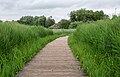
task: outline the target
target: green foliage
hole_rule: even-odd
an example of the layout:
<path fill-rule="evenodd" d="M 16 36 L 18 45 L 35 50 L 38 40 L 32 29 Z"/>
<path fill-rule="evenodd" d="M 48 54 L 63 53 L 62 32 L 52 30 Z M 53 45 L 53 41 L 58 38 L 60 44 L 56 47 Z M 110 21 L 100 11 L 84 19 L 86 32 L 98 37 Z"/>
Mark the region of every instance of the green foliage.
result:
<path fill-rule="evenodd" d="M 117 18 L 117 15 L 113 15 L 112 18 L 113 19 Z"/>
<path fill-rule="evenodd" d="M 68 29 L 70 24 L 70 21 L 65 19 L 63 19 L 59 22 L 58 23 L 60 27 L 60 28 L 64 29 Z"/>
<path fill-rule="evenodd" d="M 93 10 L 79 9 L 81 10 L 73 11 L 70 13 L 70 19 L 72 22 L 77 21 L 81 21 L 85 22 L 90 21 L 95 21 L 104 19 L 108 19 L 110 17 L 108 15 L 104 14 L 105 13 L 101 10 L 102 11 L 96 11 L 94 12 Z"/>
<path fill-rule="evenodd" d="M 1 19 L 0 22 L 3 22 Z"/>
<path fill-rule="evenodd" d="M 0 50 L 3 50 L 4 49 L 4 51 L 1 52 L 3 53 L 5 51 L 5 54 L 7 54 L 7 52 L 10 52 L 10 49 L 15 46 L 18 45 L 20 45 L 22 43 L 27 43 L 25 42 L 29 41 L 33 39 L 36 39 L 40 37 L 44 37 L 48 35 L 52 35 L 53 34 L 52 31 L 46 30 L 44 28 L 40 27 L 31 27 L 27 26 L 14 23 L 0 23 Z"/>
<path fill-rule="evenodd" d="M 36 16 L 34 18 L 34 23 L 35 25 L 39 25 L 39 20 L 38 22 L 39 18 L 40 17 Z"/>
<path fill-rule="evenodd" d="M 69 29 L 74 29 L 78 27 L 76 26 L 80 26 L 78 25 L 83 24 L 83 22 L 72 22 L 71 24 L 70 22 Z"/>
<path fill-rule="evenodd" d="M 77 21 L 76 16 L 76 11 L 72 11 L 71 13 L 70 11 L 70 20 L 73 22 Z"/>
<path fill-rule="evenodd" d="M 34 16 L 24 16 L 19 19 L 21 20 L 18 20 L 19 23 L 29 25 L 33 25 L 34 24 L 33 17 Z"/>
<path fill-rule="evenodd" d="M 35 25 L 39 26 L 37 25 L 45 26 L 46 21 L 46 17 L 44 16 L 39 16 L 41 17 L 35 16 L 34 18 L 35 22 L 34 20 L 35 24 Z"/>
<path fill-rule="evenodd" d="M 47 27 L 47 28 L 53 25 L 54 23 L 55 25 L 55 21 L 54 18 L 53 20 L 51 16 L 47 18 L 44 16 L 34 16 L 36 17 L 30 16 L 24 16 L 19 19 L 21 20 L 16 21 L 22 24 L 31 25 L 35 25 L 40 26 Z"/>
<path fill-rule="evenodd" d="M 100 21 L 92 23 L 87 24 L 87 23 L 82 25 L 78 27 L 74 34 L 69 38 L 69 44 L 72 49 L 74 54 L 80 61 L 83 67 L 86 71 L 87 72 L 89 77 L 120 77 L 120 55 L 119 57 L 120 53 L 120 18 L 117 18 L 113 20 L 108 20 Z"/>
<path fill-rule="evenodd" d="M 55 20 L 53 19 L 51 18 L 53 17 L 48 17 L 48 19 L 46 21 L 45 27 L 47 27 L 47 28 L 55 24 Z"/>
<path fill-rule="evenodd" d="M 73 33 L 75 33 L 73 32 L 77 29 L 52 29 L 53 33 L 59 35 L 63 34 L 64 35 L 69 35 Z"/>
<path fill-rule="evenodd" d="M 40 16 L 39 20 L 39 24 L 38 25 L 46 26 L 45 25 L 46 21 L 46 17 L 44 16 Z"/>
<path fill-rule="evenodd" d="M 74 29 L 79 25 L 75 22 L 74 22 L 69 25 L 69 29 Z"/>
<path fill-rule="evenodd" d="M 46 29 L 42 27 L 36 26 L 31 26 L 21 25 L 17 23 L 0 23 L 0 77 L 14 77 L 14 76 L 25 64 L 27 62 L 43 47 L 49 42 L 60 36 L 61 35 L 57 36 L 59 35 L 53 35 L 53 32 L 50 30 Z M 50 36 L 51 35 L 53 36 Z"/>

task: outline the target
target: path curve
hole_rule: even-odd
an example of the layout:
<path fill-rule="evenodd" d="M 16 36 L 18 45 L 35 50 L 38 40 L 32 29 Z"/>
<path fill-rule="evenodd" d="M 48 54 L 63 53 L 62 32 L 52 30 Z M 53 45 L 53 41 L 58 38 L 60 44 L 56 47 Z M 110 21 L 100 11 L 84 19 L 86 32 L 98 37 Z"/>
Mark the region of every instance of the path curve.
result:
<path fill-rule="evenodd" d="M 22 71 L 19 72 L 16 77 L 85 77 L 83 72 L 81 70 L 79 63 L 75 58 L 72 53 L 72 52 L 69 47 L 67 42 L 68 38 L 68 36 L 64 37 L 61 37 L 48 44 L 33 58 L 22 70 Z"/>

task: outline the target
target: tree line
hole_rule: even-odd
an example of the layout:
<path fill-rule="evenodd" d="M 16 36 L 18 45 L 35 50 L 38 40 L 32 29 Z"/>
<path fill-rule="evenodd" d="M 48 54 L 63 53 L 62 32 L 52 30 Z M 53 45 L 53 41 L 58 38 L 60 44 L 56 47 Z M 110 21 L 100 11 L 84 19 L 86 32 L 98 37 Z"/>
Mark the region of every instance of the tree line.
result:
<path fill-rule="evenodd" d="M 44 16 L 34 16 L 36 17 L 30 16 L 23 16 L 18 20 L 16 21 L 22 24 L 31 25 L 42 26 L 47 28 L 54 24 L 55 24 L 55 20 L 51 17 L 53 16 L 51 16 L 47 18 Z"/>
<path fill-rule="evenodd" d="M 88 22 L 100 20 L 109 19 L 109 16 L 105 14 L 101 9 L 101 11 L 97 11 L 82 9 L 78 9 L 80 10 L 71 11 L 69 14 L 70 19 L 62 19 L 56 24 L 60 27 L 59 28 L 69 29 L 67 28 L 76 28 L 79 24 Z M 23 16 L 18 20 L 17 21 L 17 22 L 22 24 L 31 25 L 42 26 L 48 28 L 51 26 L 55 24 L 55 20 L 51 17 L 53 16 L 48 17 L 48 18 L 44 16 L 33 16 L 35 17 L 31 16 Z M 115 15 L 114 14 L 112 19 L 116 18 L 118 16 Z M 2 22 L 1 20 L 0 22 Z"/>
<path fill-rule="evenodd" d="M 94 12 L 93 10 L 79 9 L 81 10 L 71 11 L 69 15 L 70 19 L 69 20 L 63 19 L 59 22 L 59 23 L 62 29 L 63 28 L 67 29 L 70 28 L 76 28 L 78 24 L 83 23 L 94 21 L 100 20 L 109 19 L 109 16 L 105 14 L 102 10 L 100 11 L 96 11 Z"/>
<path fill-rule="evenodd" d="M 106 19 L 109 19 L 109 16 L 105 14 L 102 10 L 100 11 L 95 11 L 95 12 L 92 10 L 81 9 L 79 10 L 78 10 L 70 12 L 70 18 L 71 22 L 77 21 L 81 21 L 85 22 L 90 21 L 94 21 Z"/>

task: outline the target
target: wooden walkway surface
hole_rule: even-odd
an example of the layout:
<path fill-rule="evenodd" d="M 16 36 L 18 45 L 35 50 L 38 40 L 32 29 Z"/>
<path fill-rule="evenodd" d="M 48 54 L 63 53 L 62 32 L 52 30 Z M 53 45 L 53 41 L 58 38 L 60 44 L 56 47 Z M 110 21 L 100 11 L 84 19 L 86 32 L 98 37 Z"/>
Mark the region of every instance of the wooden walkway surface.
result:
<path fill-rule="evenodd" d="M 15 76 L 18 77 L 85 77 L 84 74 L 81 69 L 79 63 L 75 58 L 72 53 L 71 49 L 69 47 L 67 42 L 68 38 L 67 36 L 65 37 L 61 37 L 55 40 L 44 47 L 30 62 L 26 64 L 26 66 Z"/>

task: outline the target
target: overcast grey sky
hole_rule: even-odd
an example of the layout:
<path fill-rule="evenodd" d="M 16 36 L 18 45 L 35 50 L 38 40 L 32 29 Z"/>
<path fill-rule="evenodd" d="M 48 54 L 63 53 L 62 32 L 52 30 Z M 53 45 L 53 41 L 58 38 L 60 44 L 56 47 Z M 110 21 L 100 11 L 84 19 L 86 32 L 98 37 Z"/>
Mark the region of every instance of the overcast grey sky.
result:
<path fill-rule="evenodd" d="M 64 18 L 69 19 L 68 15 L 70 12 L 71 11 L 76 10 L 82 8 L 90 9 L 95 10 L 103 10 L 106 14 L 111 15 L 115 13 L 115 8 L 117 8 L 117 14 L 120 14 L 120 0 L 0 0 L 0 19 L 5 20 L 13 20 L 11 19 L 15 20 L 19 19 L 21 16 L 30 15 L 34 16 L 38 15 L 36 16 L 44 15 L 48 17 L 49 16 L 53 16 L 53 17 L 56 21 L 60 21 L 59 20 Z"/>

